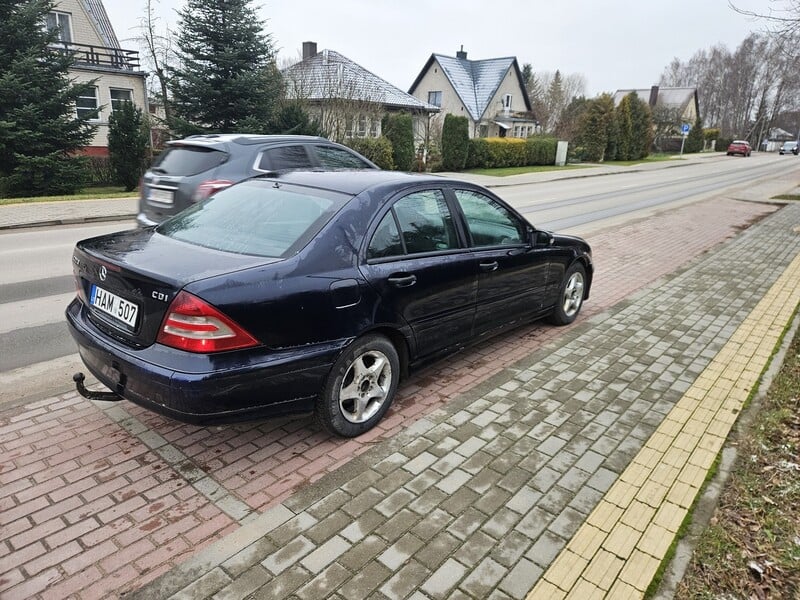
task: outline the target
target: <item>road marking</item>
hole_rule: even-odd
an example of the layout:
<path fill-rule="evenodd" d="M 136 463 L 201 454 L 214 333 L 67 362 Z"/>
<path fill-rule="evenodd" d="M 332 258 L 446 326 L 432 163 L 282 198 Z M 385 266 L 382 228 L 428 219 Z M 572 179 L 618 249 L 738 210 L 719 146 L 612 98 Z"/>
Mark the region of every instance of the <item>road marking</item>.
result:
<path fill-rule="evenodd" d="M 16 302 L 0 304 L 0 334 L 7 333 L 21 329 L 49 324 L 64 321 L 64 312 L 67 306 L 75 296 L 75 292 L 33 298 Z"/>

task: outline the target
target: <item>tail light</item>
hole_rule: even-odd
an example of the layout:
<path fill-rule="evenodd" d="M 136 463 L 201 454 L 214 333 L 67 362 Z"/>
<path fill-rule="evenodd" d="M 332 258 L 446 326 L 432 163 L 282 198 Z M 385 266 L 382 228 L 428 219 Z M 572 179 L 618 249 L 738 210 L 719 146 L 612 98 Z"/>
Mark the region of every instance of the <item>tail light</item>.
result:
<path fill-rule="evenodd" d="M 181 291 L 172 302 L 163 321 L 157 340 L 159 343 L 182 350 L 199 353 L 210 353 L 258 346 L 257 340 L 231 319 L 206 302 L 187 292 Z"/>
<path fill-rule="evenodd" d="M 194 202 L 198 202 L 207 198 L 219 191 L 230 186 L 234 183 L 233 181 L 220 179 L 221 180 L 208 180 L 201 183 L 194 192 L 193 199 Z"/>

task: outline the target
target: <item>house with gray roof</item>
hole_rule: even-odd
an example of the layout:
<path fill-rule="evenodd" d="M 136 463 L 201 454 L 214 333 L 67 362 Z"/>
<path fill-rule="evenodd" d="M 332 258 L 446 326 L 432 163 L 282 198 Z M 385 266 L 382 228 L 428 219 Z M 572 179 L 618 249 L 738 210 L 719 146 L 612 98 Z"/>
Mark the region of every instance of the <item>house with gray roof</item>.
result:
<path fill-rule="evenodd" d="M 122 49 L 101 0 L 57 0 L 51 12 L 47 15 L 46 26 L 50 29 L 58 29 L 59 40 L 58 47 L 75 53 L 75 61 L 69 71 L 71 78 L 80 83 L 95 80 L 94 87 L 77 100 L 76 111 L 79 115 L 99 108 L 99 112 L 94 121 L 98 126 L 91 144 L 83 149 L 85 154 L 103 156 L 108 155 L 108 117 L 123 102 L 132 102 L 147 113 L 148 105 L 145 81 L 146 73 L 141 70 L 138 51 Z"/>
<path fill-rule="evenodd" d="M 538 127 L 516 57 L 510 57 L 476 60 L 469 60 L 463 46 L 453 57 L 433 53 L 429 58 L 409 90 L 413 96 L 441 108 L 442 114 L 452 114 L 467 117 L 471 137 L 526 137 L 537 132 Z"/>
<path fill-rule="evenodd" d="M 411 113 L 414 123 L 417 138 L 422 137 L 430 115 L 439 112 L 438 107 L 420 100 L 398 88 L 336 51 L 327 49 L 318 52 L 316 42 L 303 42 L 303 60 L 283 70 L 287 97 L 304 101 L 309 113 L 321 126 L 331 139 L 341 141 L 354 137 L 377 137 L 381 135 L 381 120 L 386 113 L 397 112 Z"/>

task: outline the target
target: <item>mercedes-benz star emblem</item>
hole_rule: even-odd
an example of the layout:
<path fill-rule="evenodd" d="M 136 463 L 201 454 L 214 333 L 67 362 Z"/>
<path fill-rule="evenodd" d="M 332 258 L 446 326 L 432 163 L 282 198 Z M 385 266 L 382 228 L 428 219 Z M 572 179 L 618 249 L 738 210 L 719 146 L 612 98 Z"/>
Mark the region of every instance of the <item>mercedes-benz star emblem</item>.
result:
<path fill-rule="evenodd" d="M 101 281 L 105 281 L 107 277 L 107 269 L 105 265 L 102 265 L 99 272 L 99 276 Z"/>

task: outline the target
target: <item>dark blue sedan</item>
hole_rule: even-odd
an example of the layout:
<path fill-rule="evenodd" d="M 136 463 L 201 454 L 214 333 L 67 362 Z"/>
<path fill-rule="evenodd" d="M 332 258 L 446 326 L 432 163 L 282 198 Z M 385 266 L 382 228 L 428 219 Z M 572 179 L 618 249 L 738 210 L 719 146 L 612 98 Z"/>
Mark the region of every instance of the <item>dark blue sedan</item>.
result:
<path fill-rule="evenodd" d="M 534 229 L 521 215 L 485 188 L 453 179 L 378 171 L 356 172 L 291 172 L 266 176 L 241 182 L 153 228 L 121 232 L 80 241 L 73 254 L 73 267 L 79 293 L 65 313 L 85 366 L 112 391 L 103 397 L 122 398 L 186 422 L 230 421 L 269 415 L 311 412 L 326 430 L 342 436 L 357 436 L 374 426 L 388 410 L 401 376 L 416 366 L 517 325 L 543 317 L 558 325 L 573 322 L 589 294 L 593 272 L 590 248 L 582 239 Z"/>

